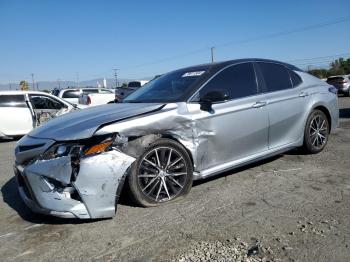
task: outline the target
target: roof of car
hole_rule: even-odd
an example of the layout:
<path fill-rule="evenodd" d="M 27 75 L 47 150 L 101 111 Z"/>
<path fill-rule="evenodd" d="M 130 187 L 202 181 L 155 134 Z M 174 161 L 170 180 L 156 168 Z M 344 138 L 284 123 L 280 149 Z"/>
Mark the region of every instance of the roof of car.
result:
<path fill-rule="evenodd" d="M 257 58 L 245 58 L 241 59 L 229 60 L 226 61 L 210 63 L 202 64 L 183 68 L 180 70 L 191 70 L 195 71 L 197 70 L 201 70 L 205 68 L 216 69 L 220 69 L 233 64 L 248 62 L 265 62 L 282 64 L 286 66 L 288 68 L 294 71 L 303 71 L 295 66 L 284 62 L 274 60 Z"/>
<path fill-rule="evenodd" d="M 27 94 L 40 94 L 51 95 L 45 92 L 37 91 L 32 91 L 28 90 L 30 91 L 13 90 L 3 90 L 5 91 L 0 91 L 0 94 L 5 95 L 10 95 Z"/>

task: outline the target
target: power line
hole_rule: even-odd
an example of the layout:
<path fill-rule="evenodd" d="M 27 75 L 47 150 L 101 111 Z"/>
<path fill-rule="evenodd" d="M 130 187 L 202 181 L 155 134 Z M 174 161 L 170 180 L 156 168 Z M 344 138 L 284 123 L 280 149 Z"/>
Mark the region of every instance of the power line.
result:
<path fill-rule="evenodd" d="M 326 56 L 317 57 L 309 58 L 297 59 L 286 61 L 290 63 L 295 62 L 300 62 L 312 60 L 325 59 L 339 57 L 337 58 L 341 57 L 345 57 L 350 56 L 350 53 L 340 53 L 342 54 L 338 54 Z"/>
<path fill-rule="evenodd" d="M 243 39 L 237 41 L 233 41 L 215 45 L 211 47 L 202 48 L 185 53 L 174 56 L 169 57 L 153 61 L 154 62 L 145 63 L 133 66 L 122 68 L 124 70 L 132 69 L 146 66 L 161 63 L 180 58 L 192 55 L 199 53 L 206 52 L 212 48 L 223 47 L 241 44 L 258 41 L 282 36 L 301 32 L 308 31 L 329 26 L 350 21 L 350 17 L 344 17 L 339 19 L 320 23 L 306 26 L 279 32 L 267 34 L 249 38 Z"/>

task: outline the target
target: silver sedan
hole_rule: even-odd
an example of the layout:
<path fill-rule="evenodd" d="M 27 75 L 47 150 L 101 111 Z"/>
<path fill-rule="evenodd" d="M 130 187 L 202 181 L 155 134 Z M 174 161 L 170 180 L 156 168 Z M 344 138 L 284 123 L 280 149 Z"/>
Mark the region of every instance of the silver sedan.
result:
<path fill-rule="evenodd" d="M 18 142 L 15 150 L 16 160 L 14 167 L 21 197 L 33 211 L 62 217 L 95 218 L 111 217 L 115 215 L 119 195 L 126 181 L 130 194 L 139 205 L 147 207 L 163 204 L 184 196 L 190 191 L 193 179 L 201 179 L 296 148 L 312 154 L 322 151 L 327 143 L 330 132 L 338 125 L 338 102 L 335 88 L 291 65 L 276 61 L 259 59 L 241 59 L 184 68 L 165 74 L 143 86 L 125 99 L 123 103 L 111 104 L 83 110 L 59 117 L 34 130 Z"/>

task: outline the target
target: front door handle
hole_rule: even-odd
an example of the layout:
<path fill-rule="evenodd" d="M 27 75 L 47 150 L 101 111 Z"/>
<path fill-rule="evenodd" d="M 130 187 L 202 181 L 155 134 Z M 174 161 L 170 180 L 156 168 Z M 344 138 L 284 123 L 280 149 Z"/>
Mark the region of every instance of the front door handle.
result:
<path fill-rule="evenodd" d="M 305 97 L 309 95 L 307 92 L 301 92 L 299 95 L 299 97 Z"/>
<path fill-rule="evenodd" d="M 260 108 L 266 106 L 267 103 L 265 102 L 259 101 L 255 103 L 255 105 L 254 103 L 252 107 L 255 108 Z"/>

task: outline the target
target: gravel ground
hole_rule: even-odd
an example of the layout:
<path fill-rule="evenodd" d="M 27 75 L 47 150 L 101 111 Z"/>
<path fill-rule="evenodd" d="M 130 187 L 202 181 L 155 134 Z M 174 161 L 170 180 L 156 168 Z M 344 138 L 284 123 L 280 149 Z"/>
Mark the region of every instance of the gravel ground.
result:
<path fill-rule="evenodd" d="M 33 214 L 25 207 L 18 195 L 12 169 L 14 142 L 0 142 L 0 185 L 1 189 L 0 208 L 0 251 L 1 261 L 128 261 L 321 261 L 350 261 L 350 157 L 350 98 L 340 97 L 340 126 L 331 137 L 325 151 L 316 155 L 300 155 L 294 151 L 202 181 L 196 182 L 190 193 L 185 199 L 157 208 L 142 208 L 133 206 L 125 196 L 121 199 L 116 218 L 94 221 L 65 220 Z"/>

